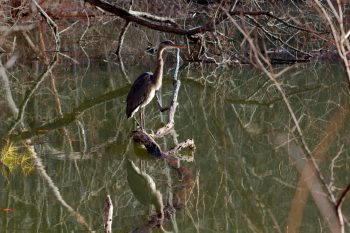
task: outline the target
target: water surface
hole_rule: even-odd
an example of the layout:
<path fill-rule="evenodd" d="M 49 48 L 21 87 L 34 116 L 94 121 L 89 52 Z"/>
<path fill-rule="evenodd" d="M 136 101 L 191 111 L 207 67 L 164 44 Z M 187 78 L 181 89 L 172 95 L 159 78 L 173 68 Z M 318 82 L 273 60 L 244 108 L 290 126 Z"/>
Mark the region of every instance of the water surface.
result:
<path fill-rule="evenodd" d="M 164 228 L 170 231 L 187 232 L 284 232 L 300 176 L 287 146 L 277 146 L 277 137 L 293 132 L 296 136 L 295 126 L 280 94 L 269 79 L 258 71 L 251 68 L 233 68 L 229 71 L 219 69 L 202 71 L 193 66 L 180 70 L 181 85 L 175 121 L 176 136 L 170 135 L 157 141 L 164 150 L 170 149 L 177 143 L 193 137 L 196 147 L 194 162 L 181 161 L 182 165 L 192 171 L 195 186 L 188 195 L 185 207 L 176 213 L 172 221 L 166 221 Z M 48 174 L 58 188 L 64 200 L 76 211 L 82 215 L 94 231 L 103 232 L 104 201 L 108 193 L 111 197 L 114 205 L 113 232 L 128 232 L 147 222 L 148 210 L 134 198 L 126 180 L 125 159 L 131 159 L 139 166 L 139 159 L 135 154 L 131 134 L 133 122 L 125 118 L 125 99 L 129 85 L 117 72 L 104 64 L 92 64 L 88 71 L 67 68 L 66 72 L 55 72 L 64 117 L 85 104 L 84 111 L 75 119 L 67 117 L 63 124 L 31 138 Z M 340 66 L 308 66 L 295 67 L 279 79 L 286 93 L 303 132 L 307 144 L 313 150 L 325 134 L 336 113 L 347 108 L 349 96 Z M 0 232 L 86 232 L 85 228 L 58 202 L 46 182 L 35 171 L 26 177 L 18 169 L 7 179 L 0 175 L 0 208 L 10 208 L 11 211 L 0 211 Z M 348 123 L 346 119 L 336 134 L 323 158 L 319 160 L 321 170 L 327 184 L 332 184 L 333 193 L 337 198 L 349 182 Z M 38 92 L 28 106 L 26 118 L 32 128 L 39 127 L 59 118 L 48 82 Z M 167 167 L 164 161 L 151 159 L 146 161 L 145 170 L 153 178 L 161 192 L 165 203 L 172 199 L 172 190 L 182 182 L 175 172 Z M 330 232 L 311 196 L 306 201 L 299 232 Z M 158 113 L 155 100 L 146 109 L 146 127 L 149 132 L 160 127 L 166 118 L 166 113 Z M 172 95 L 171 70 L 166 75 L 162 91 L 163 102 L 168 103 Z M 86 105 L 94 98 L 116 90 L 112 96 L 107 95 L 91 106 Z M 130 71 L 130 79 L 134 80 L 143 68 L 137 67 Z M 63 125 L 68 132 L 72 147 L 70 148 L 63 130 Z M 344 213 L 350 213 L 349 204 L 345 202 L 343 209 Z M 301 143 L 297 141 L 289 147 L 302 148 Z M 21 94 L 16 92 L 16 97 L 20 100 Z"/>

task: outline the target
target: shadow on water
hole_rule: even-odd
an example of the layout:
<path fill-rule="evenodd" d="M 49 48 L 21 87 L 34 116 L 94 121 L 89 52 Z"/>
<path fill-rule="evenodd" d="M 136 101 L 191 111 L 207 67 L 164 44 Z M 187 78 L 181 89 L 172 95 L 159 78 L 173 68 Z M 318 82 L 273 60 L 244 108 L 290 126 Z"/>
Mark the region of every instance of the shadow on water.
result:
<path fill-rule="evenodd" d="M 294 126 L 284 104 L 276 90 L 269 80 L 254 69 L 244 69 L 231 73 L 218 70 L 201 76 L 197 71 L 180 73 L 182 84 L 178 99 L 179 105 L 175 118 L 176 132 L 164 138 L 155 139 L 163 151 L 168 151 L 179 142 L 193 137 L 197 147 L 194 163 L 181 162 L 180 168 L 172 159 L 168 164 L 163 160 L 144 160 L 145 170 L 153 179 L 163 197 L 164 206 L 181 200 L 177 213 L 170 209 L 164 229 L 181 232 L 283 232 L 289 223 L 300 224 L 300 232 L 328 232 L 327 224 L 313 199 L 303 199 L 302 205 L 295 200 L 299 179 L 298 166 L 293 149 L 302 150 L 299 141 L 293 136 Z M 33 126 L 27 131 L 10 135 L 12 140 L 31 139 L 37 150 L 47 173 L 58 188 L 65 201 L 77 212 L 82 215 L 93 230 L 103 232 L 104 200 L 107 194 L 111 195 L 114 207 L 113 232 L 129 232 L 135 229 L 146 229 L 151 224 L 154 211 L 148 216 L 146 208 L 135 199 L 129 187 L 124 162 L 130 158 L 138 162 L 131 136 L 133 123 L 125 118 L 125 98 L 129 87 L 115 81 L 116 76 L 92 65 L 92 72 L 86 76 L 80 86 L 67 74 L 57 78 L 63 80 L 58 87 L 61 91 L 64 113 L 62 118 L 56 116 L 54 107 L 45 88 L 41 89 L 29 104 L 27 119 Z M 344 110 L 349 97 L 338 67 L 302 67 L 283 76 L 281 80 L 310 148 L 325 145 L 322 141 L 334 121 L 339 127 L 333 132 L 332 137 L 318 162 L 327 183 L 337 198 L 349 180 L 349 153 L 347 149 L 349 123 L 345 120 L 335 120 L 334 115 Z M 67 212 L 51 193 L 45 181 L 35 173 L 25 176 L 16 170 L 7 180 L 0 176 L 0 232 L 83 232 L 84 228 Z M 159 113 L 154 100 L 146 109 L 146 124 L 149 129 L 156 129 L 164 125 L 165 113 Z M 171 98 L 172 88 L 171 82 L 165 80 L 162 92 L 165 102 Z M 64 125 L 68 128 L 74 151 L 69 151 L 66 139 L 61 129 Z M 302 220 L 298 223 L 291 212 L 295 204 L 301 207 Z M 348 214 L 350 210 L 345 203 L 343 211 Z M 115 82 L 113 90 L 109 87 L 111 82 Z M 210 85 L 212 79 L 220 81 Z M 6 212 L 5 207 L 14 210 Z M 82 125 L 78 126 L 77 119 Z"/>

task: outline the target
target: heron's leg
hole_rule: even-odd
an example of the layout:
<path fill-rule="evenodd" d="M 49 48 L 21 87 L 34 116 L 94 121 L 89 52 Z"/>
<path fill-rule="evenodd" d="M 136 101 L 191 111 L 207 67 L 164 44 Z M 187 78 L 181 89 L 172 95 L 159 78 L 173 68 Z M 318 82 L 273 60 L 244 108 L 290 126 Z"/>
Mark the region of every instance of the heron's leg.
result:
<path fill-rule="evenodd" d="M 155 94 L 157 100 L 158 106 L 160 111 L 163 112 L 169 110 L 169 107 L 162 107 L 160 95 L 159 91 L 156 91 Z"/>
<path fill-rule="evenodd" d="M 137 129 L 141 127 L 140 123 L 138 121 L 135 116 L 136 115 L 133 116 L 134 124 L 135 128 Z"/>
<path fill-rule="evenodd" d="M 141 126 L 141 130 L 143 131 L 145 126 L 144 113 L 144 108 L 143 106 L 140 110 L 140 114 Z"/>
<path fill-rule="evenodd" d="M 162 107 L 160 96 L 160 95 L 159 91 L 155 91 L 155 94 L 157 101 L 159 109 L 163 108 Z"/>

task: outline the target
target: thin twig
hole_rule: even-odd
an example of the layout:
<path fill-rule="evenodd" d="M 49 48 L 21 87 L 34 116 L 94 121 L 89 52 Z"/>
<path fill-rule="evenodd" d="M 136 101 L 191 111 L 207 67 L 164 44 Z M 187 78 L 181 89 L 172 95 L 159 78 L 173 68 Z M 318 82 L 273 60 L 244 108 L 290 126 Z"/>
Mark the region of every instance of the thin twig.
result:
<path fill-rule="evenodd" d="M 115 53 L 117 54 L 120 64 L 120 68 L 122 72 L 123 76 L 126 80 L 128 83 L 132 83 L 131 82 L 125 70 L 124 64 L 123 61 L 121 54 L 121 49 L 124 41 L 125 35 L 130 25 L 130 21 L 125 21 L 125 23 L 119 36 L 118 45 L 117 49 Z"/>
<path fill-rule="evenodd" d="M 307 32 L 319 35 L 320 34 L 324 33 L 323 32 L 319 32 L 304 28 L 304 27 L 291 24 L 280 18 L 276 16 L 271 12 L 267 11 L 232 11 L 228 12 L 232 15 L 236 15 L 238 16 L 242 15 L 244 16 L 248 15 L 253 16 L 257 16 L 264 15 L 270 17 L 287 26 L 298 30 Z"/>
<path fill-rule="evenodd" d="M 278 41 L 282 43 L 282 44 L 295 51 L 301 53 L 310 57 L 312 57 L 313 56 L 309 53 L 298 49 L 284 41 L 280 38 L 274 35 L 266 29 L 257 21 L 252 17 L 248 16 L 247 17 L 252 20 L 257 27 L 261 29 L 264 33 Z"/>

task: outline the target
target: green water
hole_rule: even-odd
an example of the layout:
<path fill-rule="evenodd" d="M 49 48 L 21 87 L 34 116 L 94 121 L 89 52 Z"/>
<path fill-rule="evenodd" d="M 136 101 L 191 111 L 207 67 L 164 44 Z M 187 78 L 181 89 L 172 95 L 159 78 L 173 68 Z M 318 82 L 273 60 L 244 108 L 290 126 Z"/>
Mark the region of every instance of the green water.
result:
<path fill-rule="evenodd" d="M 277 148 L 275 137 L 295 130 L 293 121 L 280 94 L 268 78 L 255 69 L 234 67 L 229 71 L 221 69 L 201 71 L 194 66 L 180 70 L 181 84 L 175 121 L 176 137 L 170 135 L 157 141 L 163 150 L 170 149 L 178 142 L 193 138 L 196 146 L 193 162 L 181 161 L 182 166 L 191 170 L 195 186 L 188 194 L 186 206 L 175 214 L 172 221 L 166 220 L 164 227 L 167 231 L 181 232 L 285 232 L 289 214 L 299 175 L 294 162 L 283 147 Z M 129 232 L 147 222 L 147 209 L 134 198 L 126 180 L 125 159 L 129 158 L 140 164 L 134 152 L 131 136 L 133 122 L 125 118 L 125 101 L 128 85 L 122 77 L 116 74 L 116 68 L 109 73 L 104 65 L 92 65 L 87 73 L 70 70 L 55 74 L 64 117 L 94 98 L 115 90 L 121 90 L 110 99 L 101 99 L 98 104 L 86 107 L 76 120 L 69 118 L 38 136 L 30 135 L 48 174 L 58 188 L 65 202 L 81 215 L 94 231 L 103 232 L 104 201 L 108 193 L 114 203 L 113 232 Z M 25 232 L 86 232 L 85 228 L 59 203 L 45 180 L 36 171 L 25 177 L 19 169 L 6 179 L 0 175 L 0 232 L 16 233 Z M 301 67 L 293 68 L 279 79 L 286 93 L 302 130 L 306 142 L 311 150 L 320 142 L 334 114 L 344 109 L 349 97 L 347 86 L 339 66 Z M 336 135 L 320 164 L 320 168 L 327 184 L 333 181 L 333 193 L 337 198 L 349 182 L 349 124 L 346 119 L 341 129 Z M 40 127 L 58 118 L 54 101 L 47 81 L 28 106 L 25 118 L 32 128 Z M 182 180 L 160 160 L 147 160 L 145 170 L 154 180 L 162 194 L 165 204 L 171 197 L 172 191 Z M 311 196 L 308 197 L 302 217 L 300 232 L 330 232 L 327 223 L 320 213 Z M 146 128 L 149 132 L 160 127 L 168 115 L 158 112 L 154 100 L 146 109 Z M 167 104 L 172 94 L 172 86 L 168 73 L 162 91 L 163 102 Z M 69 149 L 67 140 L 62 129 L 65 125 L 73 146 L 73 152 Z M 349 201 L 345 201 L 343 208 L 344 215 L 350 212 Z M 130 79 L 135 79 L 141 67 L 130 73 Z M 332 159 L 339 154 L 334 161 L 336 166 L 331 167 Z M 298 140 L 296 146 L 302 148 Z M 18 92 L 16 98 L 22 98 Z"/>

